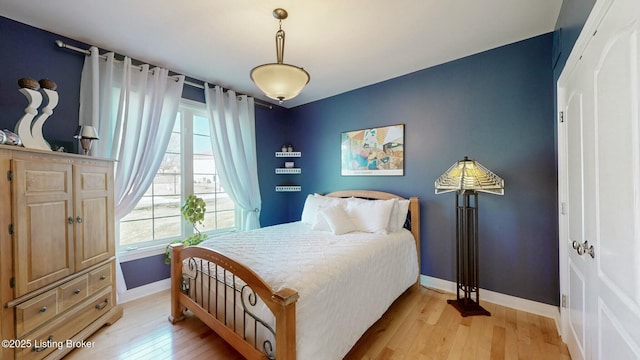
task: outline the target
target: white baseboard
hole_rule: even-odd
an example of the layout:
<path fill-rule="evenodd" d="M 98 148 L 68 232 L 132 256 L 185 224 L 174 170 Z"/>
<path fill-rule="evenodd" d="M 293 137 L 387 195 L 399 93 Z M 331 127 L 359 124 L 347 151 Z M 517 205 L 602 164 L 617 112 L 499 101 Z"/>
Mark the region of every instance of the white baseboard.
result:
<path fill-rule="evenodd" d="M 550 318 L 554 320 L 559 334 L 560 332 L 560 315 L 559 308 L 555 306 L 512 296 L 499 293 L 488 290 L 481 289 L 482 295 L 482 300 L 503 306 L 523 311 Z M 124 303 L 156 293 L 171 288 L 170 278 L 128 290 L 122 293 L 118 293 L 118 303 Z M 421 283 L 423 286 L 451 293 L 455 293 L 456 289 L 456 283 L 449 281 L 424 275 L 421 275 Z"/>
<path fill-rule="evenodd" d="M 171 279 L 167 278 L 159 281 L 138 287 L 117 294 L 118 303 L 121 304 L 134 300 L 171 288 Z"/>
<path fill-rule="evenodd" d="M 481 289 L 481 300 L 493 303 L 499 305 L 523 311 L 550 318 L 554 320 L 559 334 L 560 332 L 560 312 L 558 307 L 551 305 L 499 293 L 488 290 Z M 456 293 L 456 283 L 449 281 L 424 275 L 421 275 L 421 284 L 427 287 L 451 293 Z"/>

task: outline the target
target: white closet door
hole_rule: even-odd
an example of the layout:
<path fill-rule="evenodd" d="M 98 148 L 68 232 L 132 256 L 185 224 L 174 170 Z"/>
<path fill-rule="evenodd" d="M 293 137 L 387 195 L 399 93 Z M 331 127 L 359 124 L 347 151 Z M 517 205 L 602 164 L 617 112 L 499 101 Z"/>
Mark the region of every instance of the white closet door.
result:
<path fill-rule="evenodd" d="M 566 277 L 565 320 L 564 338 L 574 359 L 585 359 L 590 350 L 587 336 L 591 331 L 587 320 L 589 300 L 594 294 L 586 293 L 594 288 L 588 286 L 589 279 L 593 276 L 593 267 L 584 255 L 584 243 L 589 222 L 584 219 L 594 212 L 593 207 L 594 201 L 588 198 L 593 192 L 593 184 L 584 182 L 589 178 L 584 175 L 593 158 L 591 149 L 593 143 L 584 139 L 593 138 L 593 122 L 591 109 L 593 102 L 590 77 L 585 76 L 585 62 L 581 62 L 568 82 L 569 90 L 563 116 L 564 125 L 559 133 L 563 138 L 565 145 L 561 158 L 561 166 L 565 169 L 563 187 L 566 200 L 564 211 L 566 224 L 560 245 L 566 247 L 567 260 L 565 264 Z"/>
<path fill-rule="evenodd" d="M 567 307 L 562 309 L 563 336 L 574 359 L 640 359 L 640 138 L 639 119 L 640 97 L 640 0 L 614 0 L 601 7 L 600 22 L 596 29 L 585 26 L 585 32 L 591 36 L 579 60 L 559 82 L 562 94 L 558 104 L 567 116 L 567 122 L 560 126 L 560 187 L 561 201 L 567 205 L 561 219 L 561 246 L 565 246 L 562 271 L 562 292 L 567 295 Z M 577 241 L 579 253 L 575 250 L 573 241 Z"/>
<path fill-rule="evenodd" d="M 640 147 L 638 114 L 640 95 L 640 59 L 639 55 L 640 37 L 640 0 L 617 0 L 592 40 L 594 51 L 598 56 L 593 72 L 595 109 L 596 212 L 595 254 L 596 274 L 594 280 L 597 290 L 596 317 L 598 332 L 594 340 L 597 347 L 597 358 L 640 359 Z"/>

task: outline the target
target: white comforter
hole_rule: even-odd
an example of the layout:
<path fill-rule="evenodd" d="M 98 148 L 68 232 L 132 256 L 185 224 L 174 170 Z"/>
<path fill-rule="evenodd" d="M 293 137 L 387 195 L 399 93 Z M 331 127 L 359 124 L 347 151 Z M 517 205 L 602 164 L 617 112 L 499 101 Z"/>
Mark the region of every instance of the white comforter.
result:
<path fill-rule="evenodd" d="M 297 358 L 301 360 L 327 360 L 343 358 L 355 343 L 370 326 L 381 317 L 393 301 L 415 282 L 419 273 L 415 243 L 412 234 L 405 229 L 386 235 L 357 232 L 337 236 L 329 232 L 312 230 L 310 225 L 299 222 L 294 222 L 226 236 L 213 238 L 204 242 L 200 246 L 212 248 L 244 264 L 252 269 L 276 290 L 287 287 L 299 292 L 296 320 L 297 332 Z"/>

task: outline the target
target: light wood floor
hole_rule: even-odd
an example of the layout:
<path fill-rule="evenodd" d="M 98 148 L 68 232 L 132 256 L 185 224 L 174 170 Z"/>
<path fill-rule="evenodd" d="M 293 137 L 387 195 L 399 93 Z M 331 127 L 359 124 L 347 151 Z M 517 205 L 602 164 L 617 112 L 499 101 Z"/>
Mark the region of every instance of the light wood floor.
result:
<path fill-rule="evenodd" d="M 482 306 L 491 312 L 492 316 L 475 316 L 464 318 L 445 300 L 454 296 L 429 289 L 414 287 L 395 302 L 384 316 L 362 337 L 345 359 L 437 359 L 570 359 L 567 349 L 558 336 L 554 320 L 481 301 Z M 95 347 L 91 349 L 77 349 L 70 353 L 66 359 L 153 359 L 244 359 L 199 320 L 192 317 L 173 325 L 168 322 L 169 304 L 169 291 L 150 296 L 124 304 L 124 316 L 113 325 L 104 327 L 90 338 Z"/>

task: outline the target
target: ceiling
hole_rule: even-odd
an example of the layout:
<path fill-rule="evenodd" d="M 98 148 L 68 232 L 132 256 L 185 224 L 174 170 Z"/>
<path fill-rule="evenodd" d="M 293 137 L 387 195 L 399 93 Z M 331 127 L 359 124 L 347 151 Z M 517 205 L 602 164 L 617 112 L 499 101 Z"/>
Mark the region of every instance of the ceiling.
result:
<path fill-rule="evenodd" d="M 0 0 L 0 15 L 14 20 L 205 81 L 276 103 L 262 95 L 248 75 L 253 66 L 276 61 L 274 36 L 279 26 L 271 11 L 280 6 L 290 13 L 282 26 L 287 35 L 283 62 L 306 68 L 312 79 L 298 97 L 284 102 L 282 106 L 289 108 L 328 97 L 510 43 L 553 31 L 563 0 L 361 0 L 259 0 L 192 0 L 179 2 L 174 0 L 116 0 L 102 1 L 68 0 L 45 1 L 37 0 Z"/>

